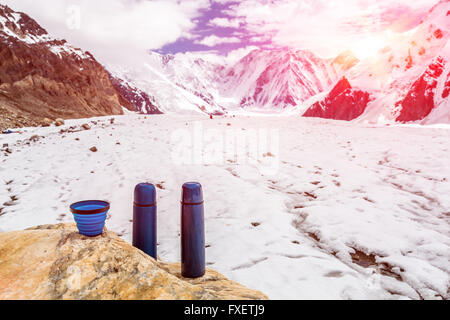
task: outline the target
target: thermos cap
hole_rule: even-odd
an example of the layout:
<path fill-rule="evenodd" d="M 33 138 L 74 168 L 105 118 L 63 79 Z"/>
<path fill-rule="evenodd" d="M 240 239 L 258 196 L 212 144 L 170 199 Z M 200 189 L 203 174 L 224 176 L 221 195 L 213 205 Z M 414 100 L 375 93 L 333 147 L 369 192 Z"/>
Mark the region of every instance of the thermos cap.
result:
<path fill-rule="evenodd" d="M 188 182 L 183 185 L 182 190 L 182 203 L 185 204 L 199 204 L 203 203 L 203 196 L 202 187 L 200 183 L 194 182 Z"/>
<path fill-rule="evenodd" d="M 134 198 L 134 203 L 139 206 L 151 206 L 156 205 L 156 189 L 154 185 L 149 183 L 140 183 L 135 187 Z"/>

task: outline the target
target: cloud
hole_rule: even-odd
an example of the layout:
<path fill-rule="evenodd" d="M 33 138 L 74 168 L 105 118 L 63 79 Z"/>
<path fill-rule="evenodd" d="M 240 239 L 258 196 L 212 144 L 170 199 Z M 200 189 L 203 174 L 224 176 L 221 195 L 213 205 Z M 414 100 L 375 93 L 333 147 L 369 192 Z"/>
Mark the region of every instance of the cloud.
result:
<path fill-rule="evenodd" d="M 211 35 L 204 38 L 200 41 L 197 41 L 196 43 L 210 47 L 213 47 L 220 44 L 235 43 L 240 43 L 241 41 L 239 38 L 235 37 L 219 37 L 215 35 Z"/>
<path fill-rule="evenodd" d="M 333 56 L 350 47 L 356 41 L 361 41 L 369 35 L 380 33 L 402 20 L 403 30 L 413 27 L 424 13 L 435 4 L 437 0 L 421 0 L 400 2 L 396 0 L 380 0 L 376 2 L 371 0 L 306 0 L 299 1 L 281 0 L 276 1 L 262 0 L 247 0 L 230 6 L 226 13 L 234 18 L 243 17 L 247 33 L 255 39 L 271 38 L 273 45 L 280 46 L 288 46 L 305 49 L 309 49 L 323 56 Z"/>
<path fill-rule="evenodd" d="M 189 38 L 193 36 L 189 32 L 196 27 L 193 20 L 201 14 L 201 9 L 209 8 L 210 4 L 208 0 L 156 0 L 152 1 L 140 0 L 48 0 L 44 1 L 26 0 L 0 0 L 1 4 L 6 4 L 15 10 L 27 13 L 46 29 L 53 36 L 66 39 L 73 44 L 91 52 L 103 63 L 117 63 L 134 60 L 136 55 L 143 54 L 149 49 L 157 49 L 182 37 Z"/>
<path fill-rule="evenodd" d="M 239 19 L 234 19 L 222 18 L 218 17 L 220 18 L 215 18 L 211 20 L 210 20 L 209 24 L 213 26 L 223 27 L 234 28 L 239 28 L 239 27 L 241 23 Z"/>
<path fill-rule="evenodd" d="M 238 1 L 236 0 L 213 0 L 213 2 L 224 5 L 225 4 L 227 4 L 232 3 Z"/>
<path fill-rule="evenodd" d="M 183 52 L 191 50 L 204 50 L 206 46 L 226 53 L 230 50 L 255 44 L 263 48 L 289 46 L 300 49 L 308 49 L 324 57 L 331 57 L 351 47 L 356 43 L 361 43 L 389 29 L 394 32 L 401 32 L 411 29 L 438 0 L 401 1 L 397 0 L 297 0 L 248 0 L 244 1 L 228 0 L 42 0 L 0 0 L 15 9 L 26 13 L 35 19 L 54 36 L 67 39 L 71 43 L 91 52 L 103 63 L 140 63 L 139 55 L 144 55 L 146 50 L 162 50 L 161 52 Z M 70 28 L 78 23 L 80 28 Z M 234 44 L 229 46 L 221 46 L 224 44 Z"/>

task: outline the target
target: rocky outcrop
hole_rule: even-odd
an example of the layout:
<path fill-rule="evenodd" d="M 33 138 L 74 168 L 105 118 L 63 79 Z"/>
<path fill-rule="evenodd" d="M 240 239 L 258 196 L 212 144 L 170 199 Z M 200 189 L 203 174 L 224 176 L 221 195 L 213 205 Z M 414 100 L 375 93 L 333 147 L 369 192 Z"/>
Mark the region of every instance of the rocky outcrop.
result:
<path fill-rule="evenodd" d="M 123 113 L 117 92 L 112 84 L 106 71 L 95 59 L 91 54 L 71 46 L 64 40 L 57 40 L 49 36 L 45 30 L 35 21 L 25 14 L 15 12 L 6 6 L 0 5 L 0 105 L 3 111 L 0 123 L 1 129 L 7 126 L 18 126 L 38 124 L 40 119 L 47 118 L 53 119 L 60 118 L 79 118 L 117 114 Z M 27 120 L 22 122 L 15 121 L 19 116 Z"/>
<path fill-rule="evenodd" d="M 442 94 L 442 98 L 444 99 L 448 97 L 450 94 L 450 71 L 447 75 L 446 81 L 444 87 Z"/>
<path fill-rule="evenodd" d="M 204 277 L 197 279 L 184 279 L 180 274 L 180 263 L 173 264 L 158 262 L 127 243 L 112 232 L 106 231 L 100 236 L 93 238 L 86 237 L 79 234 L 74 224 L 62 224 L 41 226 L 17 232 L 0 233 L 0 300 L 7 299 L 102 299 L 106 300 L 163 299 L 167 300 L 176 299 L 190 300 L 211 299 L 254 299 L 268 299 L 263 293 L 246 288 L 229 280 L 215 271 L 208 270 Z"/>
<path fill-rule="evenodd" d="M 357 118 L 362 115 L 366 108 L 370 98 L 369 93 L 352 88 L 348 80 L 344 76 L 335 86 L 326 97 L 326 98 L 313 104 L 303 115 L 303 117 L 317 117 L 338 120 L 345 120 L 349 121 Z"/>
<path fill-rule="evenodd" d="M 439 79 L 443 74 L 445 64 L 442 57 L 437 57 L 428 67 L 424 73 L 414 83 L 403 100 L 397 102 L 396 107 L 401 109 L 399 115 L 396 119 L 396 121 L 405 122 L 421 120 L 428 116 L 435 107 L 435 92 Z M 445 88 L 441 98 L 446 98 L 449 94 L 445 94 Z"/>

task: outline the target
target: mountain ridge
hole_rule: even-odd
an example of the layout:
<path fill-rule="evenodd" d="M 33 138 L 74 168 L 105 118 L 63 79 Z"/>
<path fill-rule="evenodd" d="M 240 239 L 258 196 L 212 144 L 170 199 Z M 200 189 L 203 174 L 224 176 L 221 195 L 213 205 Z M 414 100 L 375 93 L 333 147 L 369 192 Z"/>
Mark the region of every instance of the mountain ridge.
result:
<path fill-rule="evenodd" d="M 59 118 L 69 119 L 109 115 L 118 115 L 123 114 L 123 107 L 133 110 L 135 108 L 132 103 L 123 97 L 110 80 L 109 74 L 91 53 L 72 46 L 65 40 L 53 38 L 33 19 L 24 13 L 14 11 L 6 5 L 0 5 L 0 111 L 2 115 L 0 119 L 0 129 L 40 125 L 44 118 L 54 119 Z"/>

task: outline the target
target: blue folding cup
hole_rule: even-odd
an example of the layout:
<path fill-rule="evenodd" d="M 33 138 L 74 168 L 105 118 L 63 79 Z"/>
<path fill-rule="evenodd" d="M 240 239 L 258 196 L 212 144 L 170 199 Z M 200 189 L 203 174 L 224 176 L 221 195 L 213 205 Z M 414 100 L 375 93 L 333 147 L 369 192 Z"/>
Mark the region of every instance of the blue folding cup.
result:
<path fill-rule="evenodd" d="M 86 200 L 88 201 L 83 201 L 72 204 L 70 207 L 71 212 L 72 212 L 80 234 L 91 237 L 97 236 L 103 233 L 103 231 L 107 214 L 110 208 L 110 204 L 106 201 L 94 200 Z"/>

